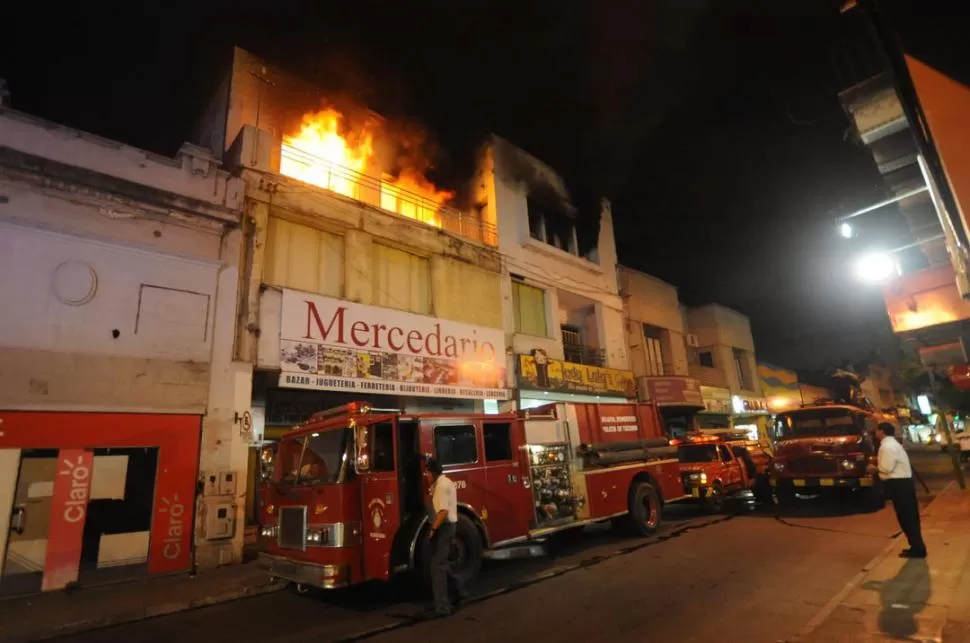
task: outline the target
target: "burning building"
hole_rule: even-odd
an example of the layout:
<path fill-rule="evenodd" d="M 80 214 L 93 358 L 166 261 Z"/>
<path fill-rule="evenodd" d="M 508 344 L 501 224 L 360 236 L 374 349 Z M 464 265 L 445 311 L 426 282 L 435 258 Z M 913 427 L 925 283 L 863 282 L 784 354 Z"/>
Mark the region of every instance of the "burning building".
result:
<path fill-rule="evenodd" d="M 245 282 L 241 295 L 235 360 L 252 364 L 251 392 L 254 427 L 268 440 L 319 410 L 360 399 L 384 408 L 481 410 L 484 401 L 508 398 L 502 310 L 502 265 L 494 218 L 456 209 L 454 193 L 436 186 L 426 176 L 431 163 L 421 131 L 392 122 L 362 107 L 330 98 L 322 90 L 237 48 L 231 66 L 203 119 L 199 142 L 210 147 L 246 181 Z"/>

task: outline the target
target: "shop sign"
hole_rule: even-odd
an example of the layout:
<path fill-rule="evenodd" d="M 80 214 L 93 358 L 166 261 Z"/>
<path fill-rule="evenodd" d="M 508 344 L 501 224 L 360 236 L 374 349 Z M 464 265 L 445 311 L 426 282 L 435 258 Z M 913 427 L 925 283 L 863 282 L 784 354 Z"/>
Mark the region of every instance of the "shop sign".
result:
<path fill-rule="evenodd" d="M 649 400 L 659 406 L 695 406 L 700 407 L 704 405 L 701 395 L 699 381 L 693 378 L 685 377 L 648 377 L 646 381 Z"/>
<path fill-rule="evenodd" d="M 732 409 L 735 415 L 746 415 L 769 414 L 767 401 L 763 398 L 753 398 L 736 395 L 732 396 Z"/>
<path fill-rule="evenodd" d="M 63 449 L 58 452 L 56 475 L 54 479 L 49 520 L 47 546 L 41 590 L 46 591 L 62 589 L 78 579 L 84 529 L 87 514 L 93 465 L 93 452 L 80 449 Z"/>
<path fill-rule="evenodd" d="M 339 391 L 350 393 L 481 399 L 509 399 L 509 392 L 505 387 L 505 337 L 503 331 L 383 308 L 364 305 L 284 288 L 282 298 L 279 387 Z"/>
<path fill-rule="evenodd" d="M 532 355 L 518 354 L 518 376 L 520 388 L 526 389 L 587 394 L 611 395 L 632 398 L 636 395 L 635 375 L 629 371 L 577 364 L 548 358 L 543 350 L 535 350 Z"/>

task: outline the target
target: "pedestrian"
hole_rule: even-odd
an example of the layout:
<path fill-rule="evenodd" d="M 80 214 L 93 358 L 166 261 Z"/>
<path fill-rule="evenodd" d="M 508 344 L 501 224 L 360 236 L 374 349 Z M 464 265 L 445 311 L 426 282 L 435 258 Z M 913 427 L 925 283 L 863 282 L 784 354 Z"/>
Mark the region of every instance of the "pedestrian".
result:
<path fill-rule="evenodd" d="M 451 546 L 456 534 L 458 517 L 457 510 L 457 494 L 455 484 L 443 473 L 441 464 L 435 459 L 428 459 L 426 468 L 431 480 L 430 491 L 433 509 L 433 516 L 428 535 L 431 546 L 431 580 L 435 613 L 439 616 L 448 616 L 452 612 L 449 588 L 453 588 L 460 601 L 468 597 L 462 579 L 456 575 L 449 559 Z"/>
<path fill-rule="evenodd" d="M 919 509 L 911 464 L 907 453 L 894 436 L 895 429 L 890 423 L 878 424 L 875 432 L 879 442 L 877 464 L 868 466 L 869 472 L 878 474 L 883 483 L 886 495 L 892 502 L 899 526 L 906 536 L 909 546 L 900 553 L 900 557 L 909 558 L 925 558 L 927 554 L 921 531 Z"/>

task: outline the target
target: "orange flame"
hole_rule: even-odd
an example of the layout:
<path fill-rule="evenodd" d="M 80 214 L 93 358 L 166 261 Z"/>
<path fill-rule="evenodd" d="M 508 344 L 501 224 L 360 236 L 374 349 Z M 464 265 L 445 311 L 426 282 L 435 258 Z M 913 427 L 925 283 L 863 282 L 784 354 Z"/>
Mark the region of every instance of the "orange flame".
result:
<path fill-rule="evenodd" d="M 410 158 L 414 151 L 407 141 L 397 142 L 383 136 L 379 128 L 371 123 L 366 124 L 357 131 L 347 131 L 346 120 L 343 114 L 331 107 L 321 111 L 305 115 L 298 133 L 283 138 L 280 173 L 358 200 L 368 202 L 406 217 L 440 228 L 441 222 L 439 212 L 442 206 L 455 196 L 453 192 L 440 190 L 419 171 L 413 168 L 421 165 L 418 159 Z M 397 177 L 387 174 L 376 177 L 379 170 L 375 157 L 375 139 L 395 146 L 406 155 L 401 160 L 403 168 Z"/>

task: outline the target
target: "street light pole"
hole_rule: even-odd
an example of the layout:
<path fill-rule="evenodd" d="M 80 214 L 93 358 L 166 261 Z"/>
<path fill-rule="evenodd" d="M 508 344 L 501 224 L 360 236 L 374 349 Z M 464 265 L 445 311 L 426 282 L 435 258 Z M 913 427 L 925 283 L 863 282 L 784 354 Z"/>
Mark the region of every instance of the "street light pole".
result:
<path fill-rule="evenodd" d="M 966 490 L 966 483 L 963 468 L 960 459 L 960 453 L 959 448 L 955 448 L 955 443 L 949 423 L 946 418 L 946 413 L 942 411 L 939 406 L 939 387 L 937 383 L 935 373 L 931 366 L 928 370 L 931 390 L 937 403 L 938 417 L 938 421 L 942 423 L 942 427 L 944 431 L 947 443 L 947 450 L 951 457 L 952 462 L 957 482 L 962 490 Z"/>

